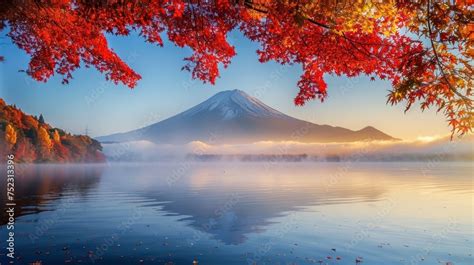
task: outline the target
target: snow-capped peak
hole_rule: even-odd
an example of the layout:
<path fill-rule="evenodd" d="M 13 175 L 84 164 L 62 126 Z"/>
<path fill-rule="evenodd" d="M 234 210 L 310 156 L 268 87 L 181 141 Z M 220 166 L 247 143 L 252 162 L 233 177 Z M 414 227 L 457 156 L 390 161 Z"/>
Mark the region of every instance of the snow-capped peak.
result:
<path fill-rule="evenodd" d="M 219 92 L 207 100 L 183 113 L 181 114 L 187 117 L 196 115 L 198 113 L 205 111 L 218 111 L 224 120 L 232 119 L 241 115 L 250 115 L 256 117 L 273 117 L 284 118 L 289 117 L 284 114 L 266 105 L 259 100 L 249 95 L 243 91 L 235 89 L 236 90 L 230 90 Z"/>

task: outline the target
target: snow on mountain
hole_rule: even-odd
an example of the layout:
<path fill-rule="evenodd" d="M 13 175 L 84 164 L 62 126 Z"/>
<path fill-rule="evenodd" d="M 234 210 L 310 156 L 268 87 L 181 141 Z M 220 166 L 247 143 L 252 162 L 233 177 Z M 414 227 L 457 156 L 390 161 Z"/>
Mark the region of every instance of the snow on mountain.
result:
<path fill-rule="evenodd" d="M 244 92 L 236 89 L 237 90 L 225 91 L 219 92 L 207 100 L 188 110 L 178 115 L 178 116 L 189 117 L 195 116 L 204 111 L 220 111 L 223 120 L 227 120 L 246 115 L 257 117 L 292 118 L 266 105 L 259 100 L 250 96 Z"/>
<path fill-rule="evenodd" d="M 124 142 L 145 140 L 162 144 L 184 144 L 194 141 L 200 141 L 213 144 L 221 143 L 250 143 L 260 141 L 284 141 L 307 142 L 348 142 L 366 140 L 394 140 L 394 138 L 370 126 L 357 131 L 350 130 L 346 128 L 315 124 L 288 116 L 268 106 L 259 100 L 239 90 L 221 91 L 203 102 L 179 114 L 149 126 L 129 132 L 110 135 L 96 138 L 102 142 Z"/>

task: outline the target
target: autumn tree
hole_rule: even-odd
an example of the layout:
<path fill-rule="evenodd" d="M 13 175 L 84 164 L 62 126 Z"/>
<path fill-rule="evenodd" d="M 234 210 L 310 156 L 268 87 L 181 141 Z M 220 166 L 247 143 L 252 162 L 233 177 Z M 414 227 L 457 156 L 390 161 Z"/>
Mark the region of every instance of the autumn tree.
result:
<path fill-rule="evenodd" d="M 43 120 L 41 124 L 36 117 L 24 113 L 19 109 L 12 105 L 7 105 L 3 99 L 0 99 L 0 155 L 3 156 L 14 153 L 15 157 L 15 161 L 22 162 L 101 162 L 105 160 L 101 152 L 102 146 L 96 141 L 87 136 L 76 135 L 72 135 L 58 128 L 53 128 Z M 73 153 L 78 149 L 80 154 L 77 156 Z M 63 138 L 65 143 L 63 145 Z"/>
<path fill-rule="evenodd" d="M 22 123 L 25 129 L 32 128 L 36 128 L 40 125 L 39 124 L 38 120 L 33 117 L 29 115 L 24 115 L 22 121 Z"/>
<path fill-rule="evenodd" d="M 388 102 L 394 105 L 405 101 L 407 110 L 415 103 L 419 103 L 422 109 L 433 107 L 445 114 L 453 131 L 463 135 L 473 129 L 472 93 L 473 81 L 474 33 L 472 1 L 423 0 L 417 1 L 400 0 L 370 1 L 256 0 L 237 0 L 197 1 L 193 0 L 95 1 L 74 0 L 54 1 L 15 0 L 3 1 L 0 10 L 0 29 L 8 25 L 8 35 L 16 45 L 32 57 L 25 72 L 37 81 L 46 81 L 55 74 L 62 76 L 65 84 L 71 79 L 73 71 L 80 67 L 81 63 L 87 67 L 94 67 L 115 83 L 122 83 L 133 88 L 141 77 L 124 62 L 108 45 L 105 34 L 126 36 L 135 31 L 147 41 L 162 46 L 164 35 L 177 46 L 191 48 L 192 54 L 185 59 L 184 69 L 190 71 L 191 76 L 213 84 L 219 75 L 219 66 L 227 67 L 237 52 L 227 39 L 229 31 L 239 30 L 248 38 L 259 43 L 261 47 L 257 52 L 261 62 L 274 61 L 283 64 L 299 64 L 302 68 L 302 74 L 298 82 L 299 92 L 295 99 L 295 104 L 302 105 L 309 100 L 316 99 L 323 101 L 328 96 L 328 89 L 324 77 L 328 75 L 344 75 L 350 77 L 365 75 L 390 80 L 393 86 L 388 96 Z"/>
<path fill-rule="evenodd" d="M 69 149 L 64 146 L 63 144 L 55 142 L 52 149 L 54 154 L 54 158 L 55 162 L 71 162 L 75 160 L 72 160 L 70 154 Z"/>
<path fill-rule="evenodd" d="M 12 147 L 16 144 L 17 140 L 17 134 L 15 128 L 9 124 L 6 126 L 5 133 L 5 140 L 7 144 L 8 149 L 12 149 Z"/>
<path fill-rule="evenodd" d="M 61 141 L 61 137 L 59 132 L 58 129 L 54 129 L 53 136 L 53 145 L 52 149 L 55 161 L 60 162 L 67 162 L 71 161 L 70 157 L 70 153 L 68 149 L 63 145 Z"/>
<path fill-rule="evenodd" d="M 37 157 L 34 146 L 28 138 L 22 137 L 18 142 L 15 147 L 14 154 L 17 161 L 30 163 L 35 161 Z"/>
<path fill-rule="evenodd" d="M 53 137 L 54 143 L 59 144 L 61 144 L 61 141 L 60 136 L 58 130 L 55 129 L 53 135 Z"/>
<path fill-rule="evenodd" d="M 39 154 L 43 159 L 47 159 L 49 157 L 52 146 L 52 141 L 48 132 L 44 127 L 39 127 L 38 132 L 38 146 Z"/>

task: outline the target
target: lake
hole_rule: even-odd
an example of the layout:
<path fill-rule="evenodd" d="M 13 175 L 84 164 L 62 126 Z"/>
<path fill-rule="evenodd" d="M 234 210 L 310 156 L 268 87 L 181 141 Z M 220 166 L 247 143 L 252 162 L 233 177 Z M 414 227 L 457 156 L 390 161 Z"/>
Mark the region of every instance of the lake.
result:
<path fill-rule="evenodd" d="M 45 264 L 190 264 L 196 259 L 201 265 L 216 264 L 418 264 L 474 264 L 473 197 L 473 177 L 474 167 L 472 163 L 395 163 L 361 163 L 351 162 L 329 163 L 274 163 L 270 162 L 240 163 L 207 163 L 176 162 L 172 163 L 83 165 L 18 165 L 16 180 L 15 264 L 28 264 L 38 260 Z M 2 243 L 7 237 L 6 216 L 3 212 L 1 231 Z M 0 251 L 1 264 L 9 264 L 4 243 Z M 5 192 L 2 187 L 2 204 L 5 204 Z"/>

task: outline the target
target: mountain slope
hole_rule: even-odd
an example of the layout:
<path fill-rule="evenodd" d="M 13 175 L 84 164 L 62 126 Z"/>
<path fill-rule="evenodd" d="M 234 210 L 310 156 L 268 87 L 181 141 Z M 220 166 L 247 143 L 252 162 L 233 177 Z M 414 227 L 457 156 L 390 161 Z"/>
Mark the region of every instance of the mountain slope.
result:
<path fill-rule="evenodd" d="M 239 90 L 220 92 L 203 102 L 186 111 L 157 123 L 137 130 L 96 138 L 102 142 L 120 142 L 146 140 L 156 143 L 184 144 L 193 141 L 201 141 L 212 144 L 220 143 L 249 143 L 259 141 L 286 141 L 309 142 L 346 142 L 366 140 L 393 140 L 396 139 L 370 126 L 358 131 L 353 131 L 346 128 L 315 124 L 288 116 L 266 105 L 260 101 Z"/>
<path fill-rule="evenodd" d="M 105 158 L 102 152 L 102 147 L 99 142 L 85 135 L 73 135 L 58 128 L 55 128 L 45 122 L 42 115 L 39 118 L 26 114 L 20 109 L 13 105 L 7 105 L 4 100 L 0 98 L 0 155 L 4 158 L 10 154 L 14 155 L 16 162 L 38 163 L 49 162 L 57 163 L 88 162 L 104 162 Z"/>

